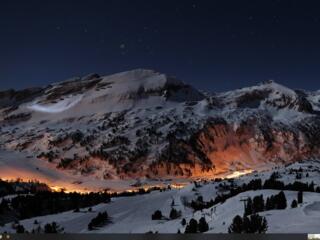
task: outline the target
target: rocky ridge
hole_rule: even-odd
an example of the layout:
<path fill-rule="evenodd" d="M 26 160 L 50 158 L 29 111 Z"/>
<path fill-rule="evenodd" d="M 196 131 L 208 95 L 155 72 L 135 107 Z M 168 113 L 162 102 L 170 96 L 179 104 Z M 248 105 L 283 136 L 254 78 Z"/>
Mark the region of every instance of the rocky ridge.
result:
<path fill-rule="evenodd" d="M 20 151 L 39 160 L 48 162 L 59 171 L 67 171 L 71 174 L 78 174 L 101 179 L 155 178 L 188 178 L 193 177 L 212 178 L 228 172 L 271 167 L 305 159 L 319 157 L 320 138 L 319 92 L 308 92 L 300 90 L 293 90 L 271 81 L 264 82 L 259 85 L 216 94 L 206 94 L 175 78 L 149 70 L 140 69 L 102 77 L 96 74 L 52 84 L 44 88 L 37 88 L 18 91 L 11 90 L 0 93 L 0 127 L 1 132 L 0 147 L 12 151 Z"/>

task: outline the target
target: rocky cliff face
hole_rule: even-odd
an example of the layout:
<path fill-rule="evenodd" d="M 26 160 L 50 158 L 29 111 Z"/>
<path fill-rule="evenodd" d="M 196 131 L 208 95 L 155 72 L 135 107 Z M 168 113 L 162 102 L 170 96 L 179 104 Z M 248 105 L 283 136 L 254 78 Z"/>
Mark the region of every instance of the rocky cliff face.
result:
<path fill-rule="evenodd" d="M 229 172 L 250 169 L 254 170 L 261 167 L 270 167 L 301 160 L 319 157 L 319 143 L 317 139 L 320 133 L 320 121 L 314 119 L 310 121 L 310 125 L 306 126 L 302 123 L 295 125 L 296 128 L 279 125 L 267 124 L 259 125 L 255 119 L 244 122 L 235 130 L 232 125 L 227 122 L 223 119 L 209 119 L 203 128 L 201 129 L 187 141 L 175 140 L 170 142 L 170 146 L 160 159 L 160 168 L 164 167 L 163 162 L 167 163 L 174 162 L 178 163 L 182 162 L 185 167 L 180 168 L 169 166 L 166 169 L 168 174 L 186 176 L 217 176 Z M 154 174 L 158 174 L 157 170 L 155 170 Z"/>
<path fill-rule="evenodd" d="M 156 178 L 161 177 L 175 177 L 179 178 L 198 177 L 214 178 L 229 172 L 270 167 L 319 156 L 320 138 L 319 92 L 294 91 L 270 81 L 255 86 L 217 94 L 204 94 L 192 87 L 178 80 L 150 70 L 135 70 L 104 77 L 94 74 L 81 78 L 76 78 L 54 84 L 42 89 L 26 90 L 18 93 L 14 91 L 0 93 L 1 148 L 24 152 L 28 156 L 38 157 L 38 161 L 47 161 L 58 170 L 103 179 L 118 179 L 142 177 Z"/>

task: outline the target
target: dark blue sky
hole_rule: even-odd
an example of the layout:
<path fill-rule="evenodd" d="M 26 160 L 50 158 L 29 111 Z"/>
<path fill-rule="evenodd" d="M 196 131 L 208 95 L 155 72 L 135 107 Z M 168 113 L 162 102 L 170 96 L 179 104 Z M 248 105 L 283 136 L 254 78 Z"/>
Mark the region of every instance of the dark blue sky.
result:
<path fill-rule="evenodd" d="M 20 0 L 0 0 L 0 89 L 29 87 L 42 85 L 93 72 L 108 74 L 136 68 L 150 68 L 173 75 L 199 88 L 211 91 L 221 91 L 251 85 L 264 80 L 271 79 L 293 88 L 320 89 L 320 1 L 314 0 L 303 1 L 287 0 L 233 0 L 185 0 L 181 1 L 165 0 L 60 0 L 50 1 Z"/>

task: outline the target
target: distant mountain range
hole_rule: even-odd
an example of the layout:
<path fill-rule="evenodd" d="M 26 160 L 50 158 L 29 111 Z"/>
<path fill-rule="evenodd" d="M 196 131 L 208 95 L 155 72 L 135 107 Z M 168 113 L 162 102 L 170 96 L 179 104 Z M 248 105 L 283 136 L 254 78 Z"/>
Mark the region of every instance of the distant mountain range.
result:
<path fill-rule="evenodd" d="M 18 91 L 12 90 L 0 92 L 0 148 L 4 151 L 22 154 L 26 159 L 31 158 L 36 161 L 49 163 L 53 171 L 63 172 L 75 176 L 83 176 L 107 180 L 111 179 L 162 178 L 188 178 L 193 177 L 210 178 L 224 176 L 235 171 L 258 170 L 320 156 L 320 91 L 310 92 L 299 90 L 293 90 L 271 81 L 264 82 L 258 85 L 221 93 L 207 94 L 179 80 L 151 70 L 138 69 L 107 76 L 93 74 L 80 78 L 75 78 L 49 85 L 43 88 L 35 88 Z M 0 165 L 13 168 L 17 162 L 4 161 L 1 157 Z M 18 161 L 26 161 L 22 158 Z"/>

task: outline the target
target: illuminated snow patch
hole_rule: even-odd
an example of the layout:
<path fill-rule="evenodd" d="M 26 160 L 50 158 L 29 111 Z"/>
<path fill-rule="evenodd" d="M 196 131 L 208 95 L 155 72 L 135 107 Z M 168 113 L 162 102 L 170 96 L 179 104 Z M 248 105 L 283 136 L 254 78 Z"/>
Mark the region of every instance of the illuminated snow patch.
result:
<path fill-rule="evenodd" d="M 320 234 L 308 234 L 308 239 L 320 239 Z"/>
<path fill-rule="evenodd" d="M 67 110 L 71 108 L 81 101 L 82 97 L 82 95 L 78 96 L 75 96 L 67 98 L 56 103 L 50 104 L 41 104 L 35 103 L 27 107 L 28 109 L 40 112 L 49 113 L 59 113 Z"/>
<path fill-rule="evenodd" d="M 229 179 L 233 178 L 237 178 L 241 176 L 249 174 L 253 172 L 253 170 L 249 169 L 248 170 L 236 171 L 235 171 L 232 173 L 226 176 L 225 178 Z"/>

